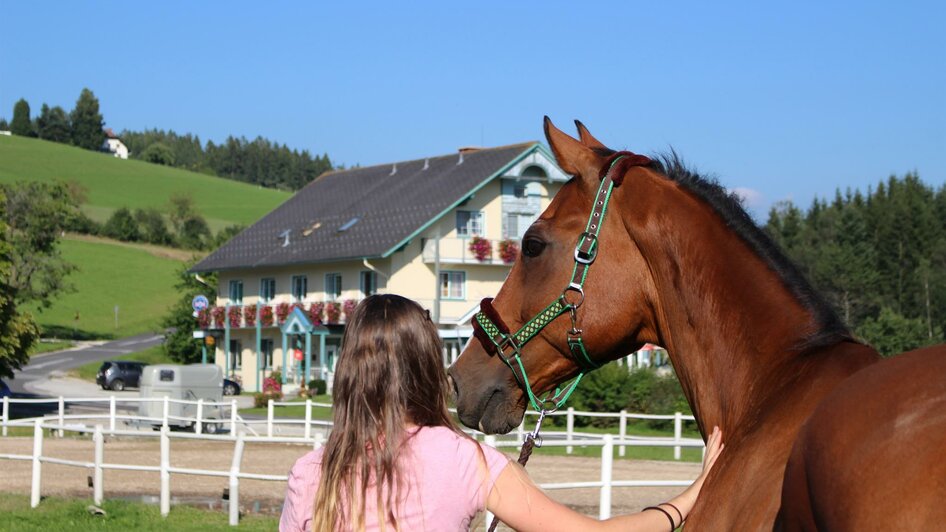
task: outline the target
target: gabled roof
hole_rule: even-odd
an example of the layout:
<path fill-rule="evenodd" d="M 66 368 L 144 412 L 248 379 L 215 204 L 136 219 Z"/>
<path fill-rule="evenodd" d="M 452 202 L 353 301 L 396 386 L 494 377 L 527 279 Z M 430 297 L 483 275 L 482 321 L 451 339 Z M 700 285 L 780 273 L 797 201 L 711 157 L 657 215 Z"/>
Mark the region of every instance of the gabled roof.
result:
<path fill-rule="evenodd" d="M 434 221 L 527 155 L 537 150 L 545 150 L 538 142 L 528 142 L 514 145 L 457 153 L 424 159 L 332 172 L 319 177 L 253 225 L 242 232 L 190 269 L 192 273 L 264 266 L 273 266 L 385 257 L 396 251 Z"/>

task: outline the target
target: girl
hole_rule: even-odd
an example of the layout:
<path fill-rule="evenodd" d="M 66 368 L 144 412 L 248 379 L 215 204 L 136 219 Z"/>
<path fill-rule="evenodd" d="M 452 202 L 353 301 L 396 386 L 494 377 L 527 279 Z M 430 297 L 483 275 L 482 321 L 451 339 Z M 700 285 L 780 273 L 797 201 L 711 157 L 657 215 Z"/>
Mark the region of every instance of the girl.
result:
<path fill-rule="evenodd" d="M 577 513 L 551 499 L 531 481 L 523 469 L 492 447 L 481 445 L 457 428 L 448 412 L 446 376 L 441 362 L 441 340 L 427 312 L 411 300 L 395 295 L 370 295 L 357 307 L 346 328 L 334 379 L 334 428 L 325 446 L 300 458 L 291 470 L 280 526 L 280 531 L 392 530 L 468 530 L 475 516 L 486 508 L 516 530 L 616 530 L 669 531 L 680 525 L 692 508 L 704 480 L 722 449 L 720 432 L 716 427 L 708 440 L 702 475 L 674 500 L 635 514 L 599 521 Z"/>

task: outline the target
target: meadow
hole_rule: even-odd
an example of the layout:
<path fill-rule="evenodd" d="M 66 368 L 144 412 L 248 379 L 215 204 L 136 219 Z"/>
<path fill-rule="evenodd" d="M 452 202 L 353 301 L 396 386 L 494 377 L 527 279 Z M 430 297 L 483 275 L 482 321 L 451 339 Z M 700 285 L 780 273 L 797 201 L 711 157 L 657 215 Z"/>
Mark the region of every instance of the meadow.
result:
<path fill-rule="evenodd" d="M 60 244 L 64 259 L 80 268 L 67 278 L 76 290 L 60 295 L 49 309 L 31 308 L 45 336 L 87 338 L 113 338 L 160 330 L 159 320 L 179 295 L 173 288 L 176 281 L 175 277 L 183 263 L 178 259 L 160 256 L 152 251 L 105 240 L 97 241 L 67 235 Z M 119 308 L 117 326 L 115 316 L 115 306 Z"/>
<path fill-rule="evenodd" d="M 236 181 L 135 160 L 121 160 L 108 155 L 48 141 L 15 136 L 0 136 L 0 183 L 9 183 L 20 180 L 41 181 L 74 181 L 86 188 L 87 198 L 82 210 L 96 221 L 103 222 L 118 208 L 125 207 L 132 209 L 154 207 L 165 213 L 172 195 L 181 194 L 191 196 L 199 214 L 204 216 L 214 231 L 233 224 L 251 224 L 291 196 L 289 192 L 263 188 Z"/>

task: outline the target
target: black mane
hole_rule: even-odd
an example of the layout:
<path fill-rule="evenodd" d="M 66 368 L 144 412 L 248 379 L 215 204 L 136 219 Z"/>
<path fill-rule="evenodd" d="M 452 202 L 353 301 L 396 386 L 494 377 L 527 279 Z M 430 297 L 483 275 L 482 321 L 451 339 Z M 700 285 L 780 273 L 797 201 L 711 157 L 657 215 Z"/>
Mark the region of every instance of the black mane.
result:
<path fill-rule="evenodd" d="M 711 206 L 724 222 L 730 228 L 777 274 L 789 290 L 813 315 L 821 329 L 804 339 L 799 348 L 804 351 L 853 339 L 852 334 L 835 311 L 812 286 L 796 266 L 775 243 L 770 236 L 755 223 L 746 211 L 737 195 L 729 192 L 713 178 L 704 177 L 686 167 L 678 155 L 673 151 L 654 156 L 649 168 L 664 175 Z"/>

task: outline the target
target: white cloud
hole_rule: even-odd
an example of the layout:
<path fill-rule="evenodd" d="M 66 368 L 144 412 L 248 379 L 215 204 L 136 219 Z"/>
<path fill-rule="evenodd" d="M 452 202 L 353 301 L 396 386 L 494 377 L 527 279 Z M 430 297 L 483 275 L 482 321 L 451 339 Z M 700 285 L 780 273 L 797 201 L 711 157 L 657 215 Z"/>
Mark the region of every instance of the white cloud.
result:
<path fill-rule="evenodd" d="M 745 206 L 754 209 L 760 208 L 764 205 L 765 201 L 764 195 L 760 191 L 745 187 L 736 187 L 729 189 L 729 192 L 737 195 L 743 202 Z"/>

